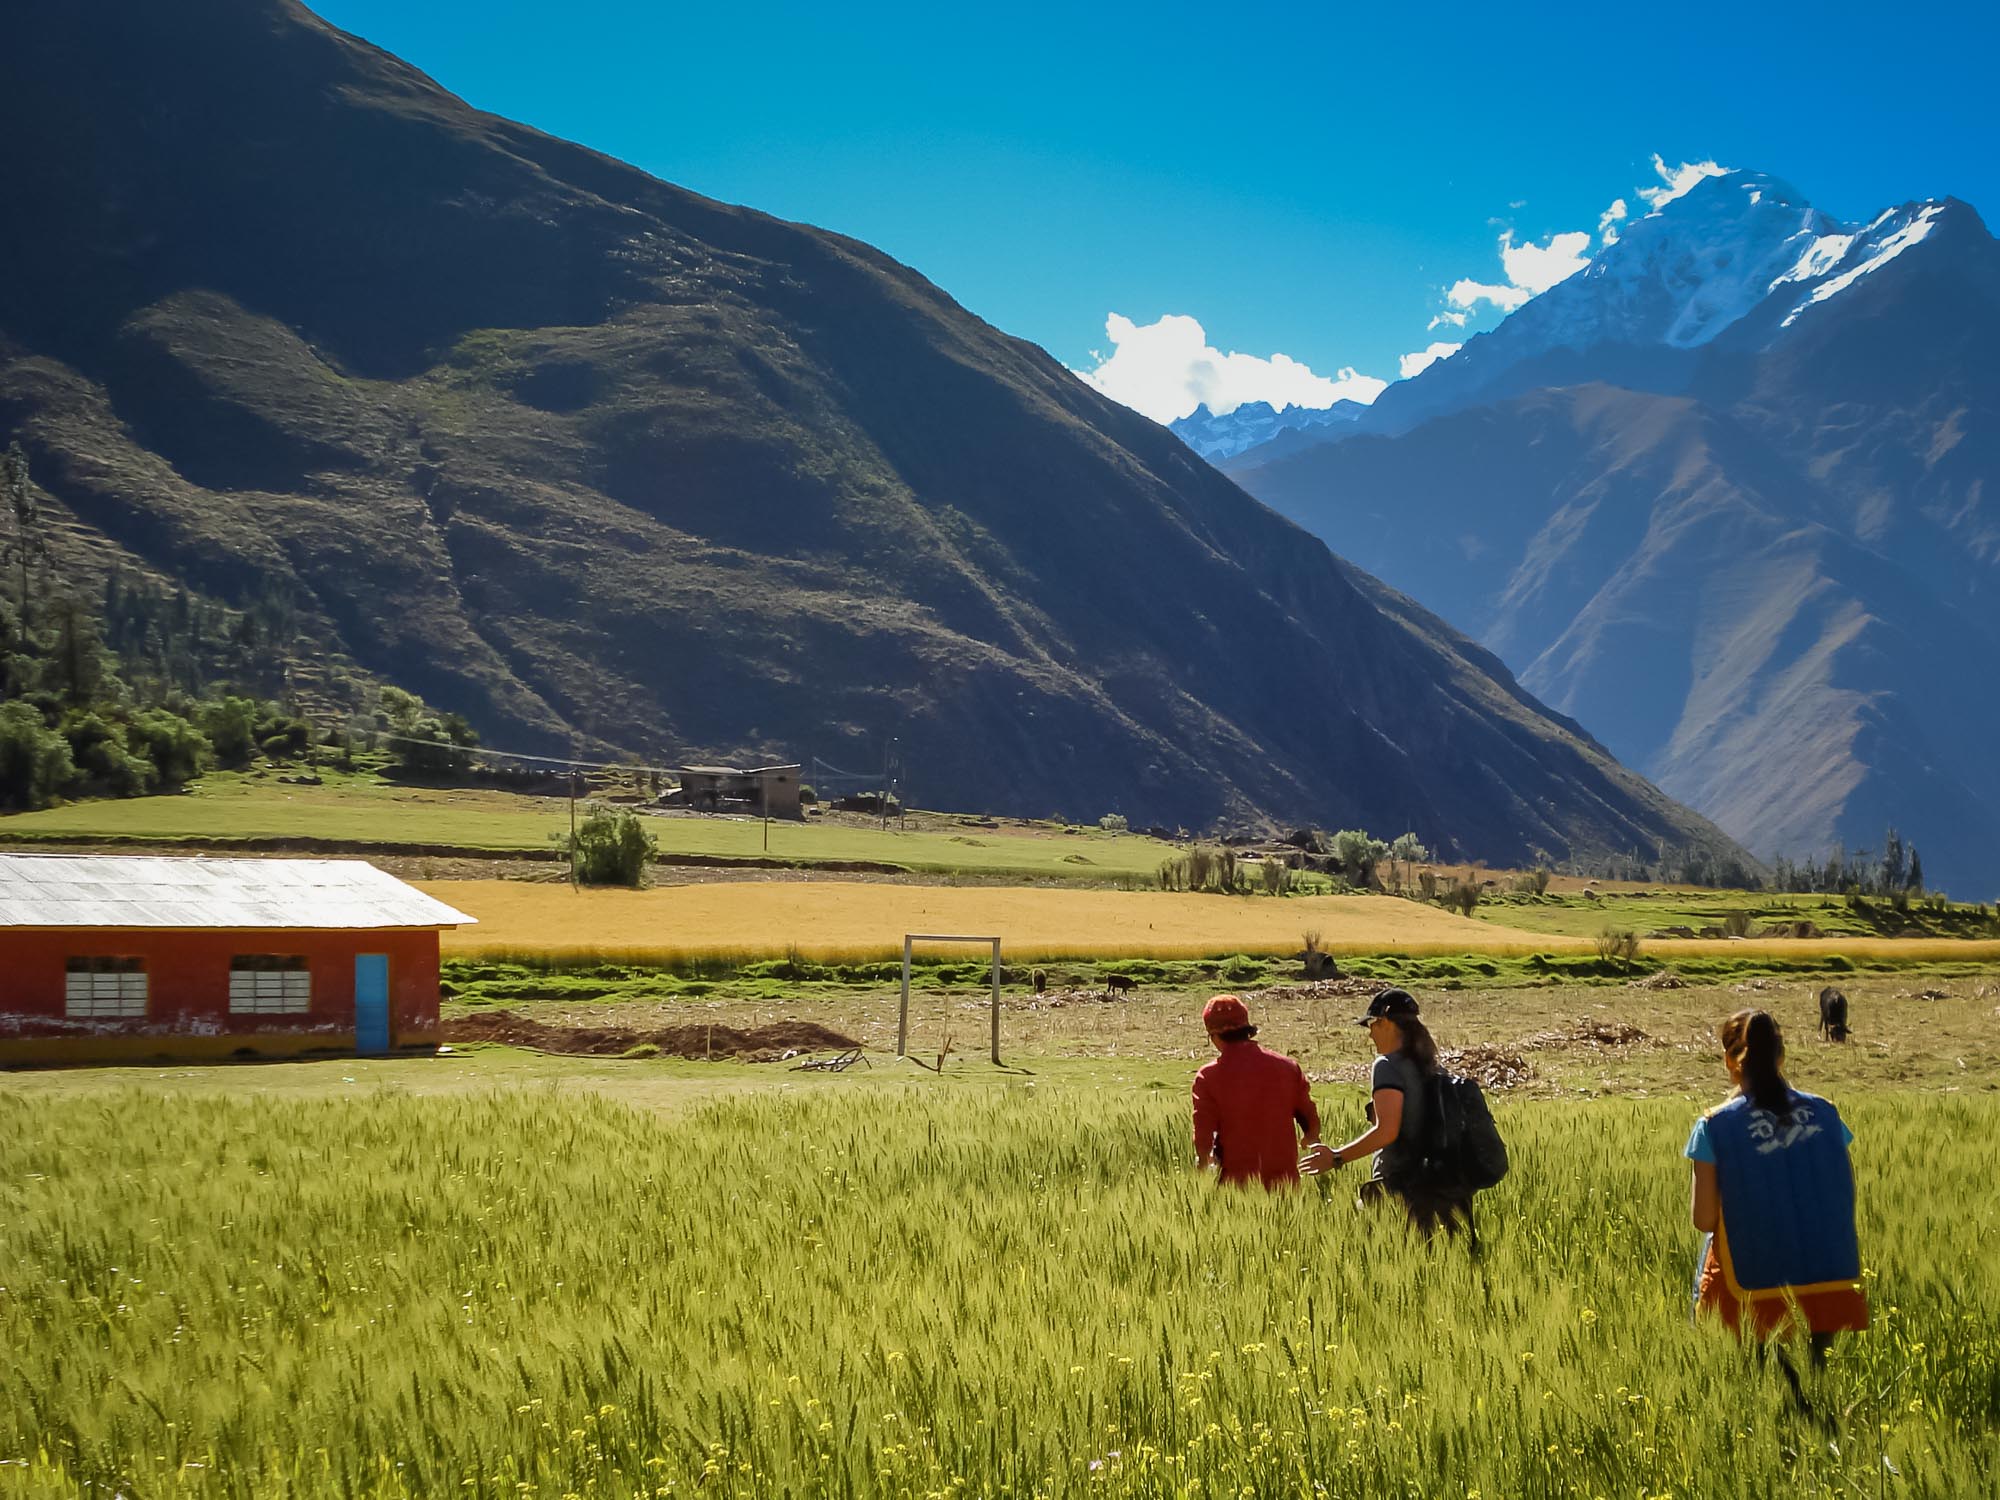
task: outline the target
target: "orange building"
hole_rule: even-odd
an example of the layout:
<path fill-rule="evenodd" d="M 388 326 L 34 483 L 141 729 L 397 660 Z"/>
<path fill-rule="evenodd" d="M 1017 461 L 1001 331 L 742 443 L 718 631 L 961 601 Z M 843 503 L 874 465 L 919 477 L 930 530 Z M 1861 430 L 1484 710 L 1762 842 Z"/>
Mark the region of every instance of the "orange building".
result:
<path fill-rule="evenodd" d="M 374 1054 L 435 1046 L 439 1019 L 439 931 L 475 920 L 364 862 L 340 860 L 73 856 L 0 854 L 0 1063 L 214 1058 L 241 1055 L 283 1056 L 323 1050 Z"/>

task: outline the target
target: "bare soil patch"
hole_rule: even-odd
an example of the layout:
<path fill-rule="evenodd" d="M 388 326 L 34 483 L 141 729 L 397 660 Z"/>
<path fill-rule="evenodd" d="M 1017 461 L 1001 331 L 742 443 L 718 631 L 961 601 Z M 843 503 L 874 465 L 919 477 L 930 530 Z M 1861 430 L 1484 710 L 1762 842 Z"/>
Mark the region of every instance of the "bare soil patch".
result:
<path fill-rule="evenodd" d="M 502 1009 L 448 1018 L 443 1024 L 444 1041 L 451 1043 L 493 1042 L 551 1053 L 616 1057 L 642 1046 L 656 1047 L 660 1054 L 684 1058 L 725 1058 L 737 1061 L 775 1062 L 813 1051 L 845 1051 L 862 1045 L 848 1036 L 816 1023 L 793 1020 L 741 1028 L 721 1024 L 701 1023 L 647 1028 L 549 1024 Z"/>

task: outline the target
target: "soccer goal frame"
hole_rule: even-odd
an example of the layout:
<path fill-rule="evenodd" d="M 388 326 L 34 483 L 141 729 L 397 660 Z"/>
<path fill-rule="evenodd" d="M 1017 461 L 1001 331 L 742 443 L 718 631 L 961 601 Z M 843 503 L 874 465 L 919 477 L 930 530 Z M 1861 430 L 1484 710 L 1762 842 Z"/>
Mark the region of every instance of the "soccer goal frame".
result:
<path fill-rule="evenodd" d="M 903 939 L 900 1003 L 897 1056 L 907 1056 L 908 1029 L 913 949 L 917 943 L 948 944 L 960 946 L 978 944 L 990 945 L 991 955 L 990 1058 L 995 1065 L 1000 1065 L 1001 967 L 1001 938 L 993 935 L 906 934 Z"/>

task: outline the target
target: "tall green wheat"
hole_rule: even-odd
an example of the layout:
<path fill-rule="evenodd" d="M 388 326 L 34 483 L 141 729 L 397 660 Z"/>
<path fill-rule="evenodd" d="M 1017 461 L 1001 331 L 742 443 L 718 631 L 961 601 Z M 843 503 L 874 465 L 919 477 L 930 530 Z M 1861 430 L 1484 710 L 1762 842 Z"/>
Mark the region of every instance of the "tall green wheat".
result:
<path fill-rule="evenodd" d="M 1679 1151 L 1693 1106 L 1661 1103 L 1534 1104 L 1502 1112 L 1519 1166 L 1485 1208 L 1486 1258 L 1422 1244 L 1339 1196 L 1219 1193 L 1190 1178 L 1179 1097 L 1026 1085 L 990 1090 L 861 1086 L 727 1100 L 672 1119 L 555 1091 L 428 1099 L 391 1095 L 314 1102 L 124 1095 L 86 1101 L 0 1098 L 0 1493 L 259 1496 L 996 1495 L 1513 1496 L 1991 1496 L 2000 1470 L 2000 1223 L 1990 1168 L 2000 1100 L 1910 1095 L 1853 1100 L 1875 1330 L 1845 1343 L 1812 1386 L 1833 1432 L 1793 1414 L 1775 1372 L 1686 1316 L 1693 1251 Z"/>

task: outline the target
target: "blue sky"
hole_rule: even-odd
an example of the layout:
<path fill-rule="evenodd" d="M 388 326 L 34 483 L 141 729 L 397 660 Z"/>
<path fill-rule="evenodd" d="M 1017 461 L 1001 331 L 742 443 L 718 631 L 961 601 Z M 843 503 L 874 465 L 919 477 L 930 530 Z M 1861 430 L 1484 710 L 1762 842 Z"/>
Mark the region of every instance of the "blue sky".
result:
<path fill-rule="evenodd" d="M 1595 228 L 1608 205 L 1658 181 L 1651 158 L 1758 168 L 1789 180 L 1828 213 L 1853 220 L 1907 199 L 1953 194 L 2000 216 L 2000 138 L 1989 104 L 2000 25 L 1983 8 L 1814 5 L 1471 7 L 1027 6 L 668 5 L 630 0 L 309 0 L 325 18 L 398 54 L 474 104 L 590 145 L 699 192 L 859 236 L 918 268 L 972 310 L 1082 370 L 1112 351 L 1105 320 L 1114 313 L 1135 324 L 1134 355 L 1180 358 L 1193 318 L 1214 350 L 1284 356 L 1329 379 L 1343 369 L 1393 379 L 1404 356 L 1493 325 L 1500 312 L 1482 302 L 1463 329 L 1433 325 L 1459 280 L 1504 284 L 1499 235 L 1518 248 Z M 1303 375 L 1244 366 L 1247 384 L 1297 390 Z"/>

